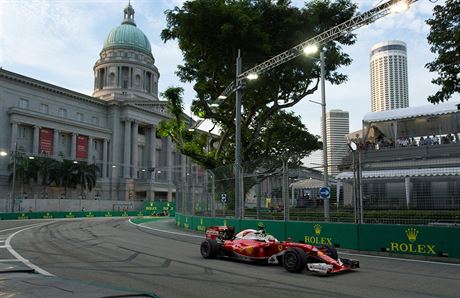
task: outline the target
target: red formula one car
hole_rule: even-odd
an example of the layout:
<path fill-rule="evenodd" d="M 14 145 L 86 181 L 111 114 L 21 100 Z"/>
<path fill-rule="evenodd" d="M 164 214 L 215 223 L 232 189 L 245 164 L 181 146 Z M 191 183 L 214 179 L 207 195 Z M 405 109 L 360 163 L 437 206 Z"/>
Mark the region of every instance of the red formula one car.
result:
<path fill-rule="evenodd" d="M 214 258 L 223 257 L 264 264 L 282 264 L 287 271 L 297 273 L 306 269 L 313 272 L 324 274 L 328 274 L 351 270 L 355 268 L 359 268 L 359 261 L 350 259 L 339 258 L 335 248 L 327 245 L 318 248 L 318 247 L 311 245 L 286 241 L 278 241 L 273 235 L 266 235 L 263 230 L 246 229 L 235 235 L 233 227 L 225 226 L 214 226 L 206 228 L 206 238 L 201 244 L 200 249 L 202 257 L 209 259 Z"/>

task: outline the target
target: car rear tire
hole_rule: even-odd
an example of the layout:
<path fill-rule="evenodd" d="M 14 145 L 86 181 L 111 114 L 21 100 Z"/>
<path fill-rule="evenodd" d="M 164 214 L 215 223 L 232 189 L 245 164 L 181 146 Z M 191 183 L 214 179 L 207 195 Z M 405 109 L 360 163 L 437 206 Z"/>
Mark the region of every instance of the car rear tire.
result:
<path fill-rule="evenodd" d="M 307 262 L 306 263 L 307 257 L 306 253 L 302 249 L 294 247 L 295 248 L 291 248 L 287 249 L 283 256 L 283 267 L 288 271 L 292 273 L 300 273 L 306 268 Z"/>
<path fill-rule="evenodd" d="M 216 258 L 216 257 L 219 252 L 219 246 L 216 240 L 206 239 L 201 243 L 200 247 L 200 251 L 203 258 L 207 259 L 211 259 Z"/>

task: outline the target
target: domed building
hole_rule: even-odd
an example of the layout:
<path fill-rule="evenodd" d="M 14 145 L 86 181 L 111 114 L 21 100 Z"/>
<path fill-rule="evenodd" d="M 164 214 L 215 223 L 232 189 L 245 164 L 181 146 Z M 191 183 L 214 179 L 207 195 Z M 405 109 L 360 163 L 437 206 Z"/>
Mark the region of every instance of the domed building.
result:
<path fill-rule="evenodd" d="M 149 40 L 141 30 L 136 25 L 134 19 L 134 10 L 130 4 L 124 10 L 124 18 L 121 24 L 110 32 L 105 41 L 100 56 L 94 67 L 95 80 L 93 97 L 94 96 L 104 100 L 111 100 L 120 96 L 137 100 L 158 100 L 158 84 L 159 74 L 158 70 L 154 64 L 155 60 L 151 52 L 151 46 Z"/>
<path fill-rule="evenodd" d="M 0 212 L 7 210 L 27 210 L 32 203 L 35 211 L 44 210 L 111 210 L 116 206 L 127 206 L 135 208 L 145 200 L 164 200 L 173 201 L 175 197 L 175 182 L 185 177 L 185 171 L 188 160 L 176 150 L 170 139 L 157 137 L 156 128 L 160 121 L 169 118 L 166 101 L 160 101 L 158 97 L 158 82 L 160 74 L 156 66 L 150 43 L 145 34 L 136 26 L 133 7 L 129 4 L 124 10 L 122 23 L 109 32 L 94 68 L 94 89 L 93 96 L 86 95 L 9 71 L 0 68 L 0 100 L 1 106 L 0 129 L 4 132 L 0 136 L 0 151 L 18 151 L 24 156 L 34 157 L 47 156 L 55 159 L 96 164 L 99 169 L 96 188 L 85 192 L 82 199 L 78 190 L 67 190 L 51 185 L 45 189 L 38 183 L 17 182 L 12 196 L 17 199 L 15 203 L 5 197 L 0 197 Z M 8 169 L 9 158 L 0 158 L 0 193 L 12 193 L 8 178 L 12 172 Z M 48 198 L 46 202 L 37 199 Z"/>

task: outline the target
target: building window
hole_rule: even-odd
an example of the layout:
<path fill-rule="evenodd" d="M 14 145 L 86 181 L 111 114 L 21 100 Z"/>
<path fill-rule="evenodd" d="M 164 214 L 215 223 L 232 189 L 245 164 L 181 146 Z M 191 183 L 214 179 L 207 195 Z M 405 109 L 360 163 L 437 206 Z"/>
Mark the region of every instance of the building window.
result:
<path fill-rule="evenodd" d="M 49 106 L 46 104 L 41 104 L 40 107 L 40 112 L 43 113 L 48 114 L 49 110 Z"/>
<path fill-rule="evenodd" d="M 99 125 L 99 118 L 97 117 L 92 117 L 92 123 L 95 125 Z"/>
<path fill-rule="evenodd" d="M 66 118 L 67 116 L 67 110 L 63 108 L 59 108 L 59 109 L 58 113 L 60 117 L 62 117 Z"/>
<path fill-rule="evenodd" d="M 77 111 L 77 120 L 79 121 L 83 121 L 83 114 L 82 113 L 78 113 Z"/>
<path fill-rule="evenodd" d="M 28 109 L 29 107 L 29 100 L 25 99 L 20 99 L 19 103 L 19 107 L 24 109 Z"/>

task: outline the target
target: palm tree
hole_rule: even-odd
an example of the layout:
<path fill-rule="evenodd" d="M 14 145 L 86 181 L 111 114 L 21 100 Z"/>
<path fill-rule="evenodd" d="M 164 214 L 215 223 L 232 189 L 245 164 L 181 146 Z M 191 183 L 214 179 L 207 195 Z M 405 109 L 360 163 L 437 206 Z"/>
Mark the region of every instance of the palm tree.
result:
<path fill-rule="evenodd" d="M 14 167 L 14 160 L 12 160 L 8 166 L 8 168 L 11 172 L 9 179 L 11 183 L 13 176 L 13 168 L 15 167 L 14 171 L 15 171 L 16 178 L 20 183 L 21 193 L 25 192 L 24 191 L 24 185 L 29 183 L 31 179 L 37 180 L 37 176 L 36 171 L 37 171 L 36 162 L 30 159 L 22 152 L 18 152 L 12 153 L 17 155 L 12 157 L 16 159 L 16 164 Z"/>
<path fill-rule="evenodd" d="M 94 164 L 89 164 L 86 162 L 79 162 L 76 166 L 76 181 L 79 186 L 80 184 L 81 198 L 83 198 L 83 193 L 87 188 L 90 192 L 96 184 L 96 177 L 99 170 L 99 168 Z"/>
<path fill-rule="evenodd" d="M 64 194 L 67 199 L 67 189 L 70 188 L 74 189 L 77 185 L 77 167 L 79 166 L 72 161 L 70 160 L 63 160 L 63 161 L 59 163 L 58 175 L 59 177 L 59 185 L 64 187 L 65 192 L 64 193 Z"/>
<path fill-rule="evenodd" d="M 37 173 L 40 178 L 41 182 L 41 184 L 43 187 L 43 193 L 46 193 L 46 187 L 50 185 L 54 182 L 57 185 L 59 185 L 59 162 L 51 158 L 47 157 L 40 157 L 36 159 L 36 163 L 38 167 L 38 169 Z"/>

